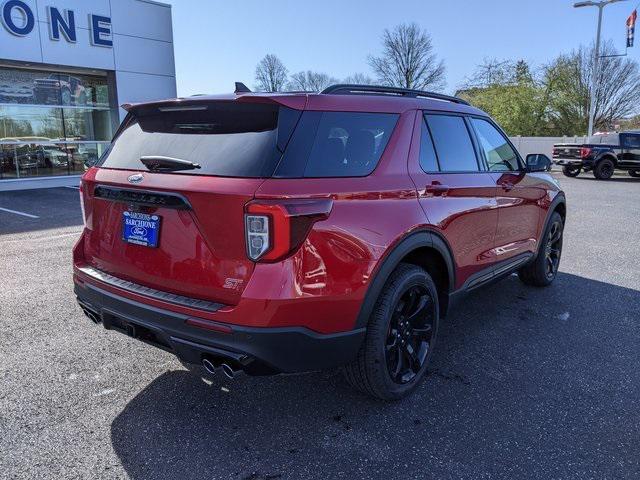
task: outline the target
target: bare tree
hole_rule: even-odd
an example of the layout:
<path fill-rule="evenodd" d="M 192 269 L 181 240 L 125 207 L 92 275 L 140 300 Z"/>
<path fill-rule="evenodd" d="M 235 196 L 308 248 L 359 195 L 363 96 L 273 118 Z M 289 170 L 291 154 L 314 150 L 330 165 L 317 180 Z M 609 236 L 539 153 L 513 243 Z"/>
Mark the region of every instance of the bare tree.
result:
<path fill-rule="evenodd" d="M 430 35 L 416 24 L 400 24 L 391 31 L 385 30 L 383 36 L 383 54 L 378 57 L 369 56 L 369 63 L 381 83 L 385 85 L 407 88 L 437 90 L 442 90 L 445 86 L 445 66 L 443 61 L 437 59 Z"/>
<path fill-rule="evenodd" d="M 478 65 L 472 75 L 466 78 L 463 85 L 462 89 L 485 88 L 496 86 L 510 85 L 515 83 L 515 72 L 516 64 L 509 60 L 501 60 L 494 58 L 485 58 L 482 63 Z"/>
<path fill-rule="evenodd" d="M 328 75 L 328 74 L 307 70 L 296 73 L 292 75 L 287 87 L 288 90 L 299 91 L 318 92 L 333 84 L 338 83 L 338 80 Z"/>
<path fill-rule="evenodd" d="M 563 130 L 572 133 L 586 131 L 589 108 L 590 87 L 595 83 L 596 87 L 595 123 L 597 129 L 608 130 L 621 119 L 640 113 L 640 107 L 637 100 L 640 95 L 640 68 L 638 62 L 629 58 L 609 56 L 616 52 L 612 42 L 606 42 L 602 49 L 599 75 L 594 75 L 594 47 L 582 47 L 566 55 L 561 55 L 545 68 L 544 82 L 550 93 L 550 104 L 554 123 Z"/>
<path fill-rule="evenodd" d="M 361 73 L 356 73 L 349 76 L 344 79 L 343 83 L 347 84 L 360 85 L 374 85 L 375 81 L 369 76 L 365 74 Z"/>
<path fill-rule="evenodd" d="M 278 57 L 272 54 L 267 54 L 257 65 L 255 74 L 256 88 L 261 91 L 272 92 L 277 92 L 283 90 L 286 84 L 287 80 L 288 71 L 284 65 Z"/>

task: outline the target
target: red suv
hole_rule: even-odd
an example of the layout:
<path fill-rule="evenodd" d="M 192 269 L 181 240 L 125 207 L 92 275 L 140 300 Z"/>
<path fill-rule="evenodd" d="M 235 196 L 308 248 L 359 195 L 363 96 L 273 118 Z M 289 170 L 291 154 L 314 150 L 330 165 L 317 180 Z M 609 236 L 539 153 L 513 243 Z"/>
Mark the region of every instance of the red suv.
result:
<path fill-rule="evenodd" d="M 335 85 L 320 93 L 253 94 L 242 88 L 230 96 L 204 96 L 124 106 L 129 112 L 102 160 L 83 175 L 81 190 L 85 227 L 73 255 L 75 291 L 81 308 L 92 321 L 171 352 L 192 370 L 259 375 L 342 367 L 350 384 L 381 399 L 398 399 L 411 391 L 424 376 L 435 344 L 440 320 L 462 294 L 516 271 L 527 285 L 544 286 L 554 281 L 560 260 L 565 209 L 564 195 L 535 154 L 526 165 L 501 129 L 484 113 L 456 97 L 396 88 Z"/>

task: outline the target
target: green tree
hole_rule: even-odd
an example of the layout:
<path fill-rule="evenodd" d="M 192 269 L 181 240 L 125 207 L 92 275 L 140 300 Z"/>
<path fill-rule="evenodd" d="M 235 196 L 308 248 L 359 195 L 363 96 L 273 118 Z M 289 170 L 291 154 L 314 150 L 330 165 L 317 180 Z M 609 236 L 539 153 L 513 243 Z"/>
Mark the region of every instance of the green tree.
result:
<path fill-rule="evenodd" d="M 458 95 L 490 114 L 505 130 L 510 136 L 521 135 L 526 136 L 547 134 L 545 95 L 543 90 L 536 82 L 529 66 L 524 60 L 514 62 L 489 59 L 480 64 L 471 78 L 467 80 L 466 87 L 458 92 Z"/>

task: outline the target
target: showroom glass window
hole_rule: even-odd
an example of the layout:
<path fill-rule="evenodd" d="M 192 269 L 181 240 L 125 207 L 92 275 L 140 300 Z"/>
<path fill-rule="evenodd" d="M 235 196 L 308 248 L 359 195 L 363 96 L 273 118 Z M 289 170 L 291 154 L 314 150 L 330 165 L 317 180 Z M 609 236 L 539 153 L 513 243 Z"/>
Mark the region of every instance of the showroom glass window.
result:
<path fill-rule="evenodd" d="M 0 66 L 0 179 L 23 178 L 42 176 L 78 174 L 83 172 L 87 165 L 94 163 L 108 145 L 111 139 L 116 112 L 110 107 L 110 91 L 106 76 L 22 69 L 9 66 Z"/>

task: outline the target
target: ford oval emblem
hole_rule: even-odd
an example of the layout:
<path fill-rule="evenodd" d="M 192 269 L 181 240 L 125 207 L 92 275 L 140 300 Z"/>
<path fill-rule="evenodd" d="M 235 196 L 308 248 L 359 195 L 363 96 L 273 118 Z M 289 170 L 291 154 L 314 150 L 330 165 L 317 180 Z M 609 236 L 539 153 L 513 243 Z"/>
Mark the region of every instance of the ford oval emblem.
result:
<path fill-rule="evenodd" d="M 133 184 L 138 184 L 142 182 L 144 178 L 143 174 L 139 173 L 140 174 L 135 174 L 131 175 L 128 177 L 128 181 Z"/>

